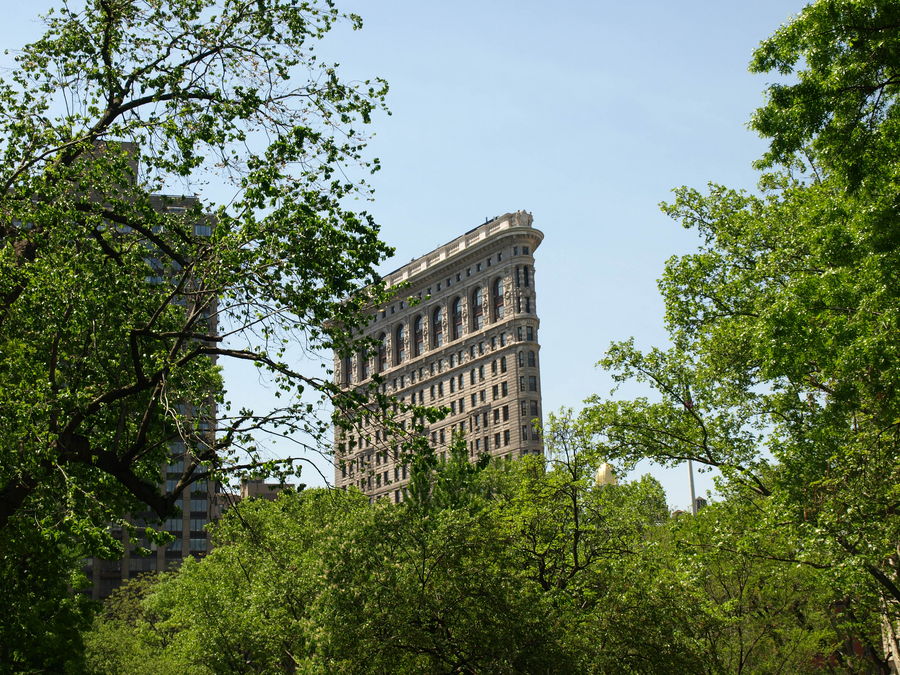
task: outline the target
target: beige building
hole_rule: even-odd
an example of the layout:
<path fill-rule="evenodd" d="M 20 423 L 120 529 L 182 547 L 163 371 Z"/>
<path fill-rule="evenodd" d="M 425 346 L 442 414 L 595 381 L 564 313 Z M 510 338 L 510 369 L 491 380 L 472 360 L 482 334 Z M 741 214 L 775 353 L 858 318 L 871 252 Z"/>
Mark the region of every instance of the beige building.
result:
<path fill-rule="evenodd" d="M 532 226 L 532 215 L 520 210 L 493 219 L 385 276 L 388 287 L 407 284 L 392 302 L 375 309 L 365 334 L 380 344 L 376 355 L 335 356 L 335 381 L 345 388 L 365 386 L 377 372 L 383 379 L 382 391 L 410 404 L 449 408 L 449 414 L 425 430 L 439 455 L 446 453 L 455 431 L 464 435 L 472 459 L 484 453 L 507 459 L 543 452 L 542 442 L 532 422 L 542 415 L 537 312 L 533 255 L 544 235 Z M 336 429 L 335 453 L 336 487 L 355 486 L 374 498 L 384 497 L 401 502 L 409 475 L 401 457 L 393 456 L 379 428 Z"/>

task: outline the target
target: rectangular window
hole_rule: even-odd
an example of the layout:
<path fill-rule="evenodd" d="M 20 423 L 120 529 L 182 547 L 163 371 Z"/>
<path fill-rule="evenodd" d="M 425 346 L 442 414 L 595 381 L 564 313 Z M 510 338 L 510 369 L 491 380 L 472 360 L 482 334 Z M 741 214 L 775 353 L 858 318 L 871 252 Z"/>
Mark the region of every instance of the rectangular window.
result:
<path fill-rule="evenodd" d="M 491 371 L 493 375 L 496 375 L 498 366 L 497 361 L 495 358 L 491 363 Z"/>
<path fill-rule="evenodd" d="M 464 377 L 462 373 L 461 372 L 458 376 L 458 387 L 461 391 L 464 387 Z"/>
<path fill-rule="evenodd" d="M 523 330 L 521 326 L 520 326 L 516 328 L 517 335 L 517 339 L 519 342 L 523 341 Z"/>
<path fill-rule="evenodd" d="M 533 418 L 535 418 L 539 416 L 538 409 L 538 402 L 533 399 L 530 403 L 530 413 Z"/>
<path fill-rule="evenodd" d="M 499 396 L 499 389 L 498 385 L 494 384 L 492 388 L 492 400 L 497 400 Z"/>
<path fill-rule="evenodd" d="M 510 406 L 506 405 L 502 407 L 503 420 L 508 422 L 509 418 L 509 407 Z"/>
<path fill-rule="evenodd" d="M 521 428 L 521 439 L 524 440 L 528 440 L 528 429 L 527 425 L 523 425 Z"/>
<path fill-rule="evenodd" d="M 477 396 L 474 392 L 472 395 L 471 393 L 471 404 L 474 408 L 477 404 Z"/>
<path fill-rule="evenodd" d="M 527 415 L 527 402 L 525 401 L 521 401 L 520 404 L 520 413 L 523 417 Z"/>
<path fill-rule="evenodd" d="M 527 326 L 526 329 L 526 337 L 527 341 L 534 341 L 534 328 L 531 326 Z"/>
<path fill-rule="evenodd" d="M 501 382 L 501 395 L 505 398 L 508 394 L 508 386 L 506 381 Z"/>
<path fill-rule="evenodd" d="M 454 393 L 455 391 L 455 378 L 451 377 L 449 381 L 449 389 L 450 393 Z"/>
<path fill-rule="evenodd" d="M 475 443 L 475 448 L 476 452 L 480 452 L 481 448 L 481 440 L 480 438 L 476 438 Z"/>
<path fill-rule="evenodd" d="M 510 431 L 506 429 L 503 433 L 503 441 L 504 446 L 508 446 L 510 442 Z"/>
<path fill-rule="evenodd" d="M 439 382 L 438 385 L 438 396 L 442 397 L 444 395 L 443 388 L 443 382 Z"/>
<path fill-rule="evenodd" d="M 495 425 L 499 423 L 500 419 L 500 410 L 501 409 L 497 408 L 493 410 L 493 420 Z"/>
<path fill-rule="evenodd" d="M 501 332 L 500 335 L 500 345 L 501 347 L 505 347 L 506 343 L 506 336 L 505 332 Z"/>
<path fill-rule="evenodd" d="M 506 358 L 504 355 L 500 360 L 500 372 L 502 373 L 506 373 L 507 371 L 507 365 Z"/>
<path fill-rule="evenodd" d="M 489 425 L 489 421 L 488 412 L 486 411 L 482 413 L 482 417 L 483 425 L 486 429 Z"/>
<path fill-rule="evenodd" d="M 532 310 L 531 309 L 531 298 L 526 296 L 525 301 L 525 312 L 530 314 Z"/>
<path fill-rule="evenodd" d="M 528 383 L 529 391 L 533 392 L 537 392 L 537 380 L 536 376 L 529 376 Z"/>
<path fill-rule="evenodd" d="M 456 401 L 451 401 L 450 408 L 451 406 L 451 415 L 455 415 L 456 413 Z"/>
<path fill-rule="evenodd" d="M 519 391 L 525 391 L 525 377 L 520 375 L 519 380 Z"/>
<path fill-rule="evenodd" d="M 440 441 L 441 445 L 445 443 L 445 430 L 441 429 L 439 433 Z"/>
<path fill-rule="evenodd" d="M 465 399 L 464 398 L 460 398 L 459 401 L 459 411 L 460 413 L 464 412 L 464 403 Z"/>
<path fill-rule="evenodd" d="M 486 401 L 486 390 L 482 389 L 479 393 L 479 399 L 482 403 Z"/>
<path fill-rule="evenodd" d="M 495 445 L 495 449 L 499 449 L 501 446 L 501 435 L 498 431 L 494 436 Z"/>
<path fill-rule="evenodd" d="M 478 371 L 479 377 L 479 381 L 483 381 L 485 376 L 484 373 L 484 366 L 482 365 L 483 366 L 479 366 Z"/>
<path fill-rule="evenodd" d="M 430 389 L 430 399 L 432 402 L 435 398 L 435 386 L 431 384 Z"/>
<path fill-rule="evenodd" d="M 470 383 L 474 385 L 476 382 L 476 370 L 473 368 L 470 372 Z"/>

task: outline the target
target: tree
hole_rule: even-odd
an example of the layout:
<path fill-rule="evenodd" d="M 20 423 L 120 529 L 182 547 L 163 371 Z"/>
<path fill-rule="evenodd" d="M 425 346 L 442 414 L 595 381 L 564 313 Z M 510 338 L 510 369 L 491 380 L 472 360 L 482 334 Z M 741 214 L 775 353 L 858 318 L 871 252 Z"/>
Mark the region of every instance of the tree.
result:
<path fill-rule="evenodd" d="M 381 106 L 387 87 L 382 81 L 345 84 L 333 67 L 317 61 L 313 45 L 342 17 L 330 2 L 291 0 L 88 0 L 80 10 L 64 4 L 46 16 L 47 34 L 17 54 L 18 66 L 0 85 L 0 354 L 0 553 L 6 586 L 40 582 L 17 565 L 27 545 L 36 555 L 53 548 L 59 564 L 89 555 L 115 555 L 117 545 L 104 529 L 130 511 L 150 510 L 161 519 L 174 513 L 176 500 L 199 481 L 216 480 L 223 472 L 261 466 L 253 432 L 268 431 L 323 441 L 330 426 L 303 394 L 323 394 L 339 408 L 364 403 L 366 393 L 342 394 L 325 373 L 306 372 L 287 360 L 285 347 L 350 349 L 361 306 L 381 296 L 374 266 L 389 253 L 370 217 L 344 207 L 351 197 L 367 194 L 365 183 L 349 177 L 379 166 L 365 157 L 361 129 Z M 244 359 L 270 374 L 285 404 L 273 411 L 231 411 L 216 360 Z M 187 192 L 221 177 L 234 189 L 223 200 L 159 197 L 154 194 L 175 187 Z M 171 441 L 185 442 L 184 470 L 172 489 L 160 488 L 160 466 L 169 460 Z M 24 657 L 15 621 L 0 623 L 1 660 L 12 664 Z M 220 428 L 215 440 L 207 427 L 217 405 Z M 360 20 L 343 16 L 357 29 Z"/>
<path fill-rule="evenodd" d="M 786 73 L 802 62 L 795 84 L 773 84 L 752 125 L 773 141 L 760 166 L 772 169 L 761 177 L 758 195 L 712 185 L 707 194 L 681 187 L 665 211 L 701 236 L 699 252 L 669 260 L 661 282 L 672 349 L 641 352 L 630 341 L 614 345 L 601 363 L 620 377 L 646 381 L 658 391 L 659 400 L 592 401 L 584 416 L 611 455 L 628 464 L 646 456 L 668 465 L 688 460 L 721 470 L 725 487 L 758 504 L 773 529 L 790 529 L 795 540 L 791 562 L 821 566 L 832 573 L 832 583 L 867 612 L 880 611 L 886 622 L 884 668 L 900 663 L 896 633 L 900 595 L 897 548 L 900 537 L 897 491 L 900 454 L 898 376 L 898 255 L 896 219 L 897 7 L 891 2 L 813 2 L 757 50 L 752 66 L 758 73 L 776 69 Z"/>

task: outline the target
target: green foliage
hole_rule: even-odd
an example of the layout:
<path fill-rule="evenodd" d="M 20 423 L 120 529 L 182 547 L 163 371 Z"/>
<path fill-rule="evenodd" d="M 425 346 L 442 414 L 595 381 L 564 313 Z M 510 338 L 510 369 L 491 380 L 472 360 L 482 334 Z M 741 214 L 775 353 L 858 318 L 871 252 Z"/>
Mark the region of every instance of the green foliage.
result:
<path fill-rule="evenodd" d="M 900 457 L 900 354 L 898 350 L 900 249 L 897 226 L 897 64 L 900 9 L 896 2 L 824 0 L 812 3 L 757 50 L 751 68 L 758 72 L 797 70 L 794 82 L 769 86 L 766 104 L 756 113 L 752 126 L 771 139 L 770 151 L 759 164 L 776 171 L 762 175 L 757 195 L 712 185 L 706 193 L 681 187 L 663 210 L 701 237 L 699 251 L 670 259 L 660 282 L 672 348 L 641 353 L 632 342 L 614 344 L 601 364 L 621 380 L 633 378 L 650 384 L 658 393 L 656 400 L 610 401 L 592 398 L 580 421 L 592 430 L 604 453 L 629 467 L 645 456 L 668 466 L 687 460 L 722 471 L 719 489 L 759 510 L 771 541 L 784 541 L 788 551 L 771 559 L 819 568 L 829 576 L 835 596 L 866 632 L 880 615 L 888 627 L 900 620 L 900 578 L 898 572 Z M 886 653 L 866 647 L 867 658 L 876 669 L 900 662 L 897 640 L 886 634 Z"/>
<path fill-rule="evenodd" d="M 157 584 L 121 594 L 107 608 L 87 637 L 90 668 L 97 672 L 130 672 L 129 653 L 148 663 L 176 664 L 186 672 L 435 673 L 660 673 L 805 672 L 843 638 L 829 620 L 830 595 L 819 569 L 808 565 L 786 566 L 775 560 L 791 554 L 789 537 L 773 540 L 742 499 L 709 507 L 697 517 L 669 518 L 660 485 L 650 478 L 597 487 L 592 479 L 595 452 L 570 416 L 555 417 L 546 431 L 553 453 L 548 467 L 536 456 L 487 468 L 453 465 L 463 454 L 442 463 L 426 456 L 414 469 L 432 497 L 399 503 L 371 502 L 356 491 L 309 490 L 282 494 L 277 501 L 240 504 L 216 527 L 217 548 L 201 561 L 189 563 Z"/>
<path fill-rule="evenodd" d="M 390 253 L 370 216 L 345 208 L 352 197 L 368 195 L 364 181 L 346 178 L 377 169 L 377 162 L 366 158 L 362 129 L 382 107 L 387 86 L 380 80 L 350 84 L 315 56 L 315 44 L 342 18 L 358 26 L 358 17 L 343 17 L 328 0 L 93 0 L 62 4 L 44 16 L 46 35 L 17 54 L 17 66 L 0 81 L 0 386 L 0 554 L 6 560 L 42 555 L 59 566 L 57 583 L 44 583 L 44 566 L 3 565 L 3 588 L 22 588 L 60 600 L 73 562 L 86 556 L 119 556 L 121 545 L 105 532 L 110 521 L 129 529 L 123 514 L 151 511 L 159 520 L 174 514 L 176 500 L 195 484 L 245 470 L 273 471 L 293 462 L 262 463 L 257 436 L 272 432 L 330 446 L 330 422 L 317 414 L 309 396 L 330 398 L 339 409 L 369 401 L 367 392 L 342 395 L 327 372 L 302 372 L 286 354 L 287 347 L 355 349 L 352 330 L 363 321 L 360 308 L 383 295 L 374 267 Z M 282 400 L 277 410 L 231 411 L 219 368 L 224 359 L 248 360 L 269 375 Z M 0 644 L 9 649 L 31 649 L 21 630 L 41 625 L 41 602 L 19 605 L 0 619 Z M 172 489 L 160 489 L 160 466 L 168 461 L 173 441 L 186 449 L 182 472 Z M 192 193 L 212 182 L 228 185 L 221 199 L 158 195 L 161 191 Z M 36 652 L 34 667 L 51 664 Z M 216 439 L 208 422 L 218 417 Z"/>

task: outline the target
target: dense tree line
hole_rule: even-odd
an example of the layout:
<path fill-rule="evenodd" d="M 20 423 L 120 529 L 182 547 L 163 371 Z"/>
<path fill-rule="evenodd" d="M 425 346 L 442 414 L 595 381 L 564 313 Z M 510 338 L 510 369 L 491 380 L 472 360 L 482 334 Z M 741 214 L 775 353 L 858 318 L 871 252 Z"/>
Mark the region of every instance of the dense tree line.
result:
<path fill-rule="evenodd" d="M 391 673 L 652 673 L 869 672 L 860 647 L 880 635 L 872 616 L 849 618 L 838 610 L 828 575 L 813 566 L 783 564 L 797 543 L 788 535 L 775 537 L 761 525 L 757 508 L 736 498 L 709 506 L 696 515 L 669 515 L 661 486 L 650 477 L 613 485 L 596 485 L 593 472 L 599 458 L 583 429 L 568 417 L 553 423 L 554 452 L 548 467 L 537 457 L 484 469 L 469 464 L 463 443 L 443 463 L 426 453 L 414 465 L 412 497 L 403 504 L 374 503 L 356 491 L 310 490 L 282 495 L 276 502 L 242 503 L 214 529 L 218 547 L 203 561 L 186 563 L 179 572 L 131 584 L 110 601 L 87 637 L 89 667 L 100 673 L 157 672 L 236 673 L 256 672 Z"/>

